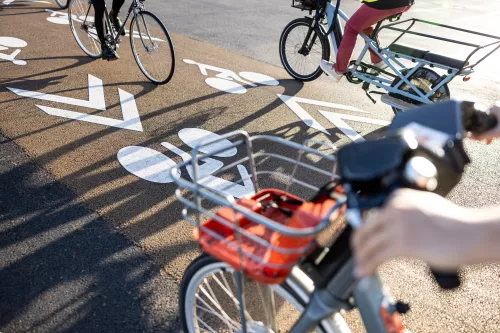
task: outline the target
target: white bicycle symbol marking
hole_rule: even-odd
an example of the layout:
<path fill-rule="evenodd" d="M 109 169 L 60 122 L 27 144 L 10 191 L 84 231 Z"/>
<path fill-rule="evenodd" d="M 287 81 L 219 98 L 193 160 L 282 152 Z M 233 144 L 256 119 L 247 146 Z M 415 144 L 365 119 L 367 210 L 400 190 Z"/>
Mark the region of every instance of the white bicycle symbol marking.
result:
<path fill-rule="evenodd" d="M 196 62 L 189 59 L 184 59 L 183 61 L 188 64 L 197 65 L 204 76 L 208 76 L 207 70 L 219 73 L 212 77 L 206 78 L 205 81 L 211 87 L 228 93 L 237 94 L 243 94 L 247 92 L 247 89 L 243 86 L 246 85 L 253 87 L 257 87 L 257 85 L 274 86 L 280 85 L 276 79 L 266 75 L 253 72 L 240 72 L 237 74 L 233 71 L 217 67 Z"/>
<path fill-rule="evenodd" d="M 26 61 L 14 59 L 21 52 L 21 48 L 25 48 L 28 44 L 24 40 L 17 38 L 12 37 L 0 36 L 0 51 L 4 51 L 10 48 L 16 48 L 11 54 L 0 53 L 0 60 L 9 61 L 16 65 L 27 65 Z"/>
<path fill-rule="evenodd" d="M 170 183 L 174 181 L 170 173 L 172 167 L 177 165 L 173 160 L 160 152 L 149 148 L 138 146 L 128 146 L 121 149 L 117 154 L 117 158 L 120 164 L 129 172 L 142 179 L 156 183 Z M 199 179 L 199 183 L 210 188 L 223 191 L 239 199 L 244 196 L 255 192 L 253 185 L 246 168 L 240 164 L 236 166 L 240 176 L 243 181 L 242 185 L 211 175 L 224 166 L 223 162 L 214 158 L 205 158 L 200 166 L 198 166 Z M 218 134 L 205 130 L 197 128 L 185 128 L 179 131 L 178 135 L 183 143 L 192 148 L 199 142 L 219 138 Z M 185 162 L 191 160 L 191 154 L 167 142 L 161 142 L 161 145 L 178 156 Z M 202 147 L 199 153 L 209 153 L 228 146 L 232 144 L 229 140 L 223 140 L 214 144 Z M 224 158 L 237 155 L 237 149 L 233 147 L 213 156 Z M 185 167 L 190 178 L 194 180 L 194 173 L 192 165 Z M 180 170 L 178 174 L 180 177 Z"/>

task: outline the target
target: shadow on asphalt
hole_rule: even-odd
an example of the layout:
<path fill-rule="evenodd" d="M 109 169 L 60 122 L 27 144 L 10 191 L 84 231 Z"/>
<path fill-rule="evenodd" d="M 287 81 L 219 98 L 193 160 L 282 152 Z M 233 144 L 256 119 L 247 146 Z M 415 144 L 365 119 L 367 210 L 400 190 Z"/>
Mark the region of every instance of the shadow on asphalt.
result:
<path fill-rule="evenodd" d="M 0 145 L 2 152 L 0 163 L 0 182 L 2 186 L 0 193 L 0 282 L 0 332 L 173 332 L 179 329 L 176 309 L 177 299 L 166 299 L 162 294 L 177 295 L 177 284 L 160 273 L 160 267 L 155 265 L 136 247 L 115 232 L 106 222 L 79 203 L 71 192 L 30 161 L 14 143 L 0 136 Z"/>
<path fill-rule="evenodd" d="M 112 331 L 141 332 L 172 331 L 178 328 L 177 301 L 166 299 L 160 295 L 177 295 L 178 284 L 169 280 L 175 290 L 167 290 L 171 287 L 159 273 L 160 269 L 152 264 L 145 256 L 122 237 L 118 236 L 110 225 L 75 201 L 73 193 L 58 182 L 50 181 L 36 165 L 42 166 L 79 147 L 120 130 L 116 128 L 108 128 L 66 144 L 32 160 L 1 167 L 0 182 L 7 191 L 0 191 L 0 252 L 5 252 L 3 268 L 0 272 L 0 280 L 5 282 L 0 287 L 0 330 L 23 332 L 74 331 L 78 332 L 99 331 Z M 93 211 L 107 210 L 115 222 L 118 214 L 127 214 L 120 220 L 126 222 L 147 211 L 173 194 L 173 188 L 138 180 L 85 200 L 82 203 Z M 80 198 L 90 191 L 103 186 L 103 181 L 112 182 L 129 175 L 123 168 L 114 167 L 98 174 L 95 169 L 118 162 L 114 156 L 88 166 L 59 180 L 63 184 L 79 184 L 78 194 Z M 165 220 L 166 215 L 181 217 L 181 205 L 174 200 L 139 222 L 121 228 L 120 233 L 139 241 L 157 233 L 173 222 Z M 201 126 L 226 108 L 206 110 L 175 124 L 174 129 L 155 133 L 153 138 L 143 141 L 140 145 L 147 146 L 177 133 L 177 128 Z M 198 248 L 196 242 L 189 241 L 162 248 L 152 255 L 158 264 L 167 264 L 162 257 L 172 259 L 186 253 L 195 253 Z M 35 91 L 55 84 L 63 76 L 50 79 L 29 80 L 29 76 L 12 82 L 2 82 L 3 89 L 7 85 Z M 225 94 L 221 91 L 160 109 L 142 117 L 146 119 Z M 282 102 L 277 98 L 272 103 L 228 127 L 227 131 L 239 129 L 249 122 L 280 106 Z M 303 85 L 292 80 L 283 80 L 284 94 L 295 95 Z M 64 122 L 20 136 L 2 141 L 1 146 L 14 145 L 13 140 L 36 134 L 62 124 Z M 157 86 L 147 83 L 124 83 L 142 85 L 144 89 L 138 96 L 146 94 Z M 88 57 L 79 57 L 75 66 L 88 61 Z M 7 164 L 15 158 L 3 155 Z M 159 306 L 170 311 L 152 311 Z"/>
<path fill-rule="evenodd" d="M 119 327 L 124 331 L 152 332 L 171 324 L 177 327 L 177 312 L 144 313 L 144 307 L 155 306 L 154 302 L 171 302 L 160 295 L 151 285 L 156 285 L 164 295 L 177 294 L 177 290 L 172 292 L 159 274 L 159 268 L 154 266 L 138 251 L 131 251 L 129 242 L 118 236 L 108 224 L 75 202 L 70 191 L 57 183 L 49 182 L 38 184 L 31 179 L 39 172 L 33 164 L 25 162 L 0 174 L 0 182 L 17 195 L 11 195 L 2 190 L 0 249 L 20 247 L 20 254 L 13 253 L 7 268 L 0 271 L 0 280 L 8 282 L 2 286 L 0 328 L 21 318 L 30 307 L 49 304 L 52 297 L 58 298 L 51 309 L 39 318 L 29 320 L 30 328 L 22 327 L 23 331 L 43 331 L 54 322 L 62 322 L 71 331 L 102 331 Z M 138 178 L 136 180 L 83 200 L 84 205 L 94 211 L 105 211 L 110 220 L 123 222 L 113 225 L 124 235 L 138 243 L 154 235 L 178 221 L 167 221 L 164 216 L 176 216 L 180 221 L 182 205 L 175 200 L 165 203 L 173 194 L 175 186 L 151 183 Z M 118 160 L 113 156 L 89 165 L 61 179 L 60 183 L 78 187 L 73 189 L 81 198 L 103 185 L 103 181 L 116 182 L 130 174 L 124 169 L 114 167 Z M 201 127 L 212 119 L 223 115 L 227 106 L 202 111 L 169 124 L 169 129 L 152 131 L 150 138 L 137 144 L 146 147 L 159 143 L 177 134 L 178 129 L 188 127 Z M 61 146 L 34 159 L 35 163 L 42 166 L 49 164 L 71 151 L 121 130 L 116 128 L 106 128 L 100 131 Z M 148 251 L 157 263 L 165 267 L 180 256 L 196 256 L 200 247 L 193 241 L 185 241 Z M 270 131 L 250 134 L 263 134 L 277 136 L 296 142 L 302 142 L 311 137 L 301 120 Z M 268 105 L 224 128 L 223 133 L 239 130 L 246 124 L 283 105 L 278 97 Z M 141 117 L 143 121 L 171 111 L 224 95 L 224 92 L 218 92 L 159 109 Z M 38 90 L 57 83 L 63 76 L 49 79 L 31 80 L 26 77 L 7 84 L 31 90 Z M 303 84 L 291 79 L 280 80 L 280 86 L 284 88 L 282 94 L 294 96 L 301 90 Z M 157 86 L 142 82 L 124 83 L 104 85 L 115 86 L 126 84 L 142 85 L 143 89 L 136 97 L 145 95 Z M 64 286 L 69 283 L 78 285 L 78 295 L 64 296 Z M 72 121 L 68 120 L 45 128 L 13 138 L 13 140 L 39 133 Z M 31 249 L 29 243 L 43 238 L 44 247 Z M 333 143 L 340 139 L 340 132 L 331 129 Z M 76 66 L 92 60 L 87 57 L 77 57 Z M 370 133 L 367 137 L 380 137 L 384 128 Z M 146 217 L 135 223 L 125 223 L 146 213 Z M 284 166 L 278 163 L 270 166 L 274 171 Z M 176 300 L 173 305 L 159 305 L 172 309 L 177 309 Z M 53 92 L 58 93 L 88 88 L 84 87 Z M 19 292 L 28 286 L 29 292 Z M 234 159 L 243 157 L 241 151 Z M 321 161 L 315 165 L 322 169 Z M 75 312 L 79 315 L 66 318 Z M 8 82 L 0 82 L 4 88 Z M 186 152 L 190 148 L 181 146 Z"/>
<path fill-rule="evenodd" d="M 10 86 L 16 87 L 15 84 L 31 84 L 31 89 L 41 89 L 47 87 L 53 78 L 44 79 L 36 80 L 27 80 L 31 78 L 42 76 L 50 74 L 56 74 L 61 71 L 66 70 L 84 65 L 89 63 L 95 60 L 87 56 L 54 56 L 56 57 L 44 58 L 34 58 L 22 59 L 28 62 L 32 61 L 41 60 L 50 60 L 52 61 L 64 59 L 74 59 L 76 62 L 70 65 L 47 71 L 40 73 L 36 72 L 32 74 L 20 77 L 9 79 L 0 79 L 0 90 L 6 89 L 7 85 Z M 0 102 L 2 104 L 16 99 L 10 99 L 12 100 L 4 101 Z M 38 81 L 39 85 L 35 85 Z"/>

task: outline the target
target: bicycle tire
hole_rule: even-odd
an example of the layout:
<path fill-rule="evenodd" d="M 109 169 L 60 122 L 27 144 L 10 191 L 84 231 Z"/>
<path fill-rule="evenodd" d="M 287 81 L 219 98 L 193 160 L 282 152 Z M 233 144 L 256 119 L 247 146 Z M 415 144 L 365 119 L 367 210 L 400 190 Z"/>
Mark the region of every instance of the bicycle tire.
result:
<path fill-rule="evenodd" d="M 425 94 L 431 90 L 437 80 L 440 79 L 440 75 L 429 68 L 424 67 L 419 69 L 409 77 L 409 81 L 422 92 Z M 450 98 L 450 91 L 448 85 L 445 84 L 429 98 L 434 103 L 451 99 Z M 422 105 L 423 103 L 411 99 L 405 96 L 400 95 L 396 93 L 389 93 L 389 96 L 397 98 L 416 106 Z M 405 82 L 399 88 L 413 95 L 417 95 Z M 391 84 L 393 88 L 401 79 L 397 76 Z M 395 115 L 401 112 L 399 108 L 391 107 Z M 411 69 L 403 70 L 401 72 L 404 76 Z"/>
<path fill-rule="evenodd" d="M 92 58 L 97 59 L 101 57 L 101 53 L 100 42 L 96 40 L 94 42 L 96 46 L 96 53 L 93 53 L 87 49 L 83 42 L 78 34 L 77 29 L 82 27 L 76 27 L 75 24 L 74 18 L 77 18 L 83 15 L 73 15 L 73 8 L 78 5 L 81 1 L 85 3 L 89 6 L 94 6 L 87 1 L 77 0 L 69 0 L 68 14 L 68 18 L 70 25 L 70 29 L 78 45 L 82 50 L 85 53 Z M 87 37 L 92 38 L 88 32 L 87 33 Z M 84 8 L 88 8 L 90 7 L 81 7 Z M 90 13 L 91 9 L 89 9 Z M 99 45 L 97 48 L 97 44 Z M 84 29 L 79 29 L 82 30 Z"/>
<path fill-rule="evenodd" d="M 138 66 L 144 75 L 151 81 L 156 84 L 162 85 L 168 83 L 171 79 L 174 73 L 175 69 L 175 57 L 174 46 L 172 42 L 169 34 L 166 28 L 158 17 L 152 13 L 148 11 L 140 11 L 137 15 L 133 17 L 130 24 L 130 28 L 129 35 L 132 52 L 135 60 Z M 155 20 L 162 30 L 165 35 L 166 39 L 166 44 L 167 42 L 169 47 L 170 53 L 171 63 L 170 68 L 166 77 L 159 79 L 154 78 L 144 67 L 137 53 L 136 44 L 134 40 L 134 34 L 134 30 L 135 22 L 141 17 L 150 16 L 154 20 Z M 135 38 L 136 40 L 141 38 Z"/>
<path fill-rule="evenodd" d="M 321 69 L 319 59 L 317 68 L 309 74 L 302 75 L 292 68 L 286 55 L 286 43 L 291 31 L 296 28 L 302 26 L 309 28 L 312 23 L 312 19 L 307 17 L 303 18 L 299 18 L 292 21 L 284 28 L 280 38 L 279 48 L 280 58 L 283 65 L 288 74 L 296 80 L 304 82 L 313 81 L 324 73 Z M 328 38 L 326 38 L 326 33 L 322 27 L 316 27 L 314 32 L 320 41 L 322 50 L 321 59 L 329 60 L 330 56 L 330 44 Z"/>
<path fill-rule="evenodd" d="M 190 324 L 193 320 L 196 317 L 189 312 L 188 307 L 193 305 L 186 302 L 189 293 L 192 289 L 191 283 L 196 281 L 199 278 L 198 275 L 202 274 L 204 269 L 215 268 L 213 272 L 217 272 L 217 268 L 222 272 L 227 272 L 228 270 L 232 270 L 232 267 L 225 263 L 221 262 L 206 254 L 202 254 L 193 261 L 190 264 L 186 269 L 179 287 L 179 305 L 181 324 L 184 333 L 197 333 Z M 305 302 L 294 290 L 287 279 L 282 285 L 274 287 L 283 292 L 287 293 L 289 297 L 293 298 L 298 304 L 303 307 L 305 306 Z M 315 330 L 318 332 L 326 333 L 328 331 L 320 324 Z M 194 289 L 198 291 L 198 286 Z M 200 280 L 204 281 L 205 279 Z"/>
<path fill-rule="evenodd" d="M 68 8 L 68 7 L 70 0 L 55 0 L 58 5 L 61 9 L 65 9 Z"/>

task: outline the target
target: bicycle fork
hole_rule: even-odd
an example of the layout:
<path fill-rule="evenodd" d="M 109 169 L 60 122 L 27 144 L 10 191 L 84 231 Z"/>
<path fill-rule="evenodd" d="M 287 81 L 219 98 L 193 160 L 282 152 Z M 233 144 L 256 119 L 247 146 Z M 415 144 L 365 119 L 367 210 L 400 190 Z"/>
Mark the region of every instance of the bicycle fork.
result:
<path fill-rule="evenodd" d="M 357 307 L 360 313 L 364 325 L 368 333 L 410 333 L 404 327 L 400 318 L 400 313 L 404 313 L 409 309 L 407 305 L 401 302 L 395 302 L 380 279 L 378 273 L 371 277 L 366 277 L 356 282 L 353 276 L 354 259 L 351 254 L 332 279 L 328 283 L 325 288 L 314 290 L 309 303 L 299 319 L 290 331 L 292 333 L 301 333 L 315 328 L 324 319 L 330 317 L 335 313 L 339 313 L 342 309 L 347 310 Z M 354 228 L 361 226 L 362 220 L 359 209 L 348 208 L 345 215 L 349 224 Z M 334 319 L 335 333 L 350 333 L 349 327 L 340 321 Z"/>

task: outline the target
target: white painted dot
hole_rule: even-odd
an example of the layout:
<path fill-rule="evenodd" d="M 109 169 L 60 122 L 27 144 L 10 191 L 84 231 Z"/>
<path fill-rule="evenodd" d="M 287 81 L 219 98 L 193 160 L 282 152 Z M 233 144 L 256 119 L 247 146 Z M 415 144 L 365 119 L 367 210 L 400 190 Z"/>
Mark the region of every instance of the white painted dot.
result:
<path fill-rule="evenodd" d="M 27 44 L 24 40 L 12 37 L 0 37 L 0 45 L 7 47 L 14 48 L 23 48 L 23 47 L 27 46 Z"/>
<path fill-rule="evenodd" d="M 83 23 L 83 21 L 88 22 L 94 22 L 94 17 L 92 16 L 87 16 L 83 15 L 78 17 Z"/>
<path fill-rule="evenodd" d="M 242 94 L 246 93 L 247 90 L 241 85 L 233 81 L 228 80 L 219 78 L 209 78 L 205 79 L 205 81 L 208 85 L 216 89 L 229 93 L 238 94 Z"/>
<path fill-rule="evenodd" d="M 179 138 L 187 145 L 193 149 L 199 142 L 208 141 L 221 138 L 221 136 L 217 134 L 203 129 L 195 128 L 184 128 L 178 132 Z M 205 146 L 201 147 L 199 151 L 206 154 L 233 145 L 230 141 L 226 139 L 222 139 L 222 140 L 212 144 Z M 213 155 L 219 157 L 228 157 L 233 156 L 237 154 L 237 149 L 234 147 Z"/>
<path fill-rule="evenodd" d="M 279 85 L 279 82 L 275 79 L 269 76 L 257 73 L 251 72 L 242 72 L 238 73 L 241 77 L 247 80 L 252 81 L 255 83 L 263 85 L 275 86 Z"/>
<path fill-rule="evenodd" d="M 47 21 L 58 24 L 67 25 L 69 24 L 69 20 L 65 17 L 47 17 Z"/>
<path fill-rule="evenodd" d="M 173 160 L 157 151 L 149 148 L 137 146 L 128 146 L 121 149 L 117 154 L 118 162 L 128 171 L 138 177 L 151 182 L 160 183 L 170 183 L 174 181 L 170 173 L 172 166 L 173 168 L 176 164 Z M 178 170 L 177 175 L 180 176 L 180 170 Z"/>

